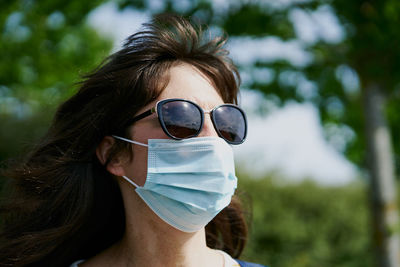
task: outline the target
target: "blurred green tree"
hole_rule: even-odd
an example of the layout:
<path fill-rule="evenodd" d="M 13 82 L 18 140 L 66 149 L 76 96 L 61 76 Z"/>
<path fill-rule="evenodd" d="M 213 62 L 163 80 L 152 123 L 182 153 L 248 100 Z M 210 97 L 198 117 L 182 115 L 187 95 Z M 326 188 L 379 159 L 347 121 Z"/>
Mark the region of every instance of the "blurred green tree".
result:
<path fill-rule="evenodd" d="M 293 266 L 300 267 L 334 267 L 338 266 L 345 267 L 374 267 L 371 243 L 372 239 L 369 233 L 367 196 L 365 194 L 365 184 L 360 182 L 340 187 L 321 187 L 310 181 L 306 181 L 296 184 L 292 183 L 286 184 L 276 177 L 266 177 L 259 180 L 252 179 L 248 175 L 240 173 L 239 188 L 251 194 L 253 211 L 250 240 L 244 254 L 245 258 L 250 261 L 259 262 L 272 266 L 289 267 Z"/>
<path fill-rule="evenodd" d="M 89 1 L 40 1 L 21 0 L 17 1 L 0 1 L 0 10 L 0 75 L 0 161 L 18 154 L 24 146 L 29 146 L 30 142 L 39 138 L 46 129 L 56 106 L 75 90 L 75 83 L 79 81 L 79 74 L 83 74 L 98 64 L 110 51 L 112 42 L 100 36 L 86 24 L 86 15 L 96 6 L 102 2 L 101 0 Z"/>

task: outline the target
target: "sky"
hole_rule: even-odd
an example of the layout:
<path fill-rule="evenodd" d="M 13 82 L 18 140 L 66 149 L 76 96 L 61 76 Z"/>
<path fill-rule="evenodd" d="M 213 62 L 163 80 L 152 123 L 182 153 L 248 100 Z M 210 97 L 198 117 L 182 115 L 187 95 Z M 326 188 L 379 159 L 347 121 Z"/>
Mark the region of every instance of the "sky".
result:
<path fill-rule="evenodd" d="M 290 181 L 300 181 L 305 178 L 314 180 L 320 184 L 330 186 L 340 185 L 353 181 L 357 176 L 357 169 L 331 144 L 325 140 L 319 116 L 318 110 L 310 103 L 300 104 L 292 101 L 281 108 L 272 108 L 268 114 L 261 115 L 256 109 L 261 105 L 272 105 L 260 93 L 244 89 L 249 75 L 245 71 L 242 75 L 244 85 L 241 91 L 240 100 L 241 105 L 248 115 L 249 127 L 247 140 L 241 145 L 234 147 L 236 164 L 250 173 L 255 177 L 260 177 L 264 174 L 270 172 L 278 173 Z M 312 60 L 312 55 L 304 50 L 305 46 L 321 39 L 331 42 L 338 42 L 344 38 L 344 34 L 334 14 L 329 6 L 323 6 L 310 15 L 299 9 L 293 9 L 288 16 L 294 26 L 298 39 L 285 42 L 275 37 L 268 37 L 256 39 L 244 38 L 231 38 L 227 46 L 234 61 L 243 65 L 250 64 L 258 57 L 271 61 L 279 59 L 285 59 L 297 66 L 303 66 Z M 125 38 L 140 29 L 142 23 L 150 21 L 150 14 L 132 9 L 126 9 L 119 11 L 114 3 L 110 2 L 100 6 L 90 13 L 88 17 L 88 23 L 104 35 L 110 37 L 114 40 L 114 51 L 120 48 Z M 296 77 L 299 87 L 305 95 L 311 96 L 316 93 L 316 89 L 312 82 Z M 268 80 L 271 74 L 268 70 L 260 70 L 251 76 L 263 80 Z M 151 0 L 153 10 L 162 9 L 162 1 Z M 223 1 L 214 0 L 214 4 L 220 10 L 226 8 Z M 358 81 L 347 74 L 347 79 L 352 87 Z M 281 0 L 281 5 L 289 4 L 289 0 Z M 244 44 L 248 49 L 242 49 Z"/>

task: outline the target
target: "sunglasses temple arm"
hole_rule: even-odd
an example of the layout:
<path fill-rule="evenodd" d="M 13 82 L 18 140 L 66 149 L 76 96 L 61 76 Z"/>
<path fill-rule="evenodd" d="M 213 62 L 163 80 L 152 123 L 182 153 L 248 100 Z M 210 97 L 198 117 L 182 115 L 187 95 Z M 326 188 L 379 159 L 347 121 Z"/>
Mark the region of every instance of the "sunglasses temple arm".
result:
<path fill-rule="evenodd" d="M 154 108 L 152 108 L 136 116 L 130 120 L 125 124 L 123 125 L 127 125 L 124 127 L 126 127 L 137 121 L 138 121 L 146 117 L 147 117 L 156 112 L 156 109 Z"/>
<path fill-rule="evenodd" d="M 144 118 L 149 116 L 155 112 L 155 108 L 152 108 L 134 117 L 131 121 L 131 123 L 138 121 Z"/>

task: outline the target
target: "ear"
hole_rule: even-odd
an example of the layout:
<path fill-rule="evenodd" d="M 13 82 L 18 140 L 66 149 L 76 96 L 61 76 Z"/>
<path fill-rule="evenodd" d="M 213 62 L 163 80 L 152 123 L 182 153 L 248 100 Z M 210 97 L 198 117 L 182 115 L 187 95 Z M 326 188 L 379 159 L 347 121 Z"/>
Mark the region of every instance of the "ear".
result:
<path fill-rule="evenodd" d="M 96 149 L 96 155 L 102 165 L 105 165 L 107 161 L 109 153 L 115 142 L 114 138 L 110 136 L 105 136 Z M 120 156 L 116 156 L 108 163 L 106 167 L 107 171 L 116 176 L 121 176 L 125 175 L 124 169 L 123 166 L 123 161 Z"/>

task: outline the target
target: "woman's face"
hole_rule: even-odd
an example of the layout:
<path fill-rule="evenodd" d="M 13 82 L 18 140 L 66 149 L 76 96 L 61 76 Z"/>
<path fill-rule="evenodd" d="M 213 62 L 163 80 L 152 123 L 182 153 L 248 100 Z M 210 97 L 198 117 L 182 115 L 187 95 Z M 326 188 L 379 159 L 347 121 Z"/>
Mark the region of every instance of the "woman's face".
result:
<path fill-rule="evenodd" d="M 137 114 L 139 114 L 155 106 L 156 102 L 160 100 L 172 98 L 179 98 L 189 100 L 198 104 L 203 110 L 208 111 L 219 105 L 224 103 L 222 99 L 207 77 L 194 67 L 188 64 L 183 63 L 172 67 L 169 71 L 169 82 L 167 86 L 162 92 L 157 100 L 141 109 Z M 149 139 L 166 139 L 170 138 L 163 131 L 158 121 L 157 115 L 155 113 L 150 116 L 140 120 L 131 127 L 131 138 L 136 141 L 147 144 Z M 147 172 L 147 147 L 137 145 L 133 145 L 133 160 L 123 165 L 124 174 L 140 186 L 143 186 L 146 180 Z M 204 124 L 199 136 L 218 136 L 213 125 L 209 115 L 205 113 L 205 119 Z"/>

